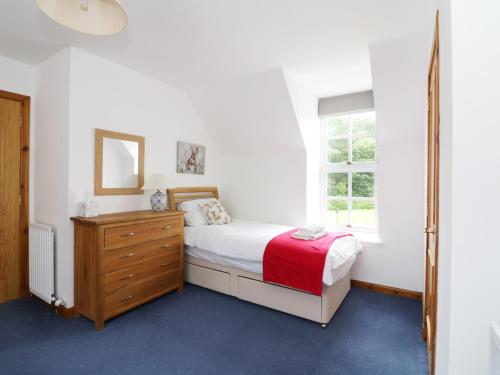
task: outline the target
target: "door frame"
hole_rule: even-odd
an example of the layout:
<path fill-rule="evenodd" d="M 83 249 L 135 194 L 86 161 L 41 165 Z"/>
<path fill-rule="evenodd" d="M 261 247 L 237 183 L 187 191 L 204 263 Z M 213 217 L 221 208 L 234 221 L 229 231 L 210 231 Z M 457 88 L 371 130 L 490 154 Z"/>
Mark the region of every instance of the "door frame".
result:
<path fill-rule="evenodd" d="M 432 288 L 435 301 L 430 306 L 427 306 L 427 298 L 424 294 L 424 299 L 423 330 L 422 334 L 426 341 L 431 341 L 428 345 L 430 348 L 431 358 L 428 358 L 430 374 L 435 374 L 436 350 L 437 316 L 438 288 L 439 245 L 439 201 L 440 183 L 439 179 L 440 173 L 440 76 L 440 64 L 439 15 L 439 9 L 436 13 L 434 34 L 428 72 L 428 85 L 427 89 L 428 97 L 428 113 L 427 126 L 428 130 L 427 141 L 429 144 L 429 138 L 431 123 L 430 96 L 430 89 L 432 72 L 434 60 L 436 60 L 436 78 L 435 93 L 436 99 L 435 114 L 436 118 L 434 126 L 436 131 L 434 142 L 435 152 L 435 166 L 434 193 L 435 199 L 434 203 L 435 217 L 435 227 L 431 228 L 435 246 L 434 261 L 434 278 Z M 426 223 L 426 244 L 425 248 L 426 254 L 426 260 L 425 291 L 429 288 L 428 281 L 429 264 L 427 258 L 427 250 L 429 241 L 428 226 L 428 220 Z M 427 322 L 426 317 L 428 308 L 432 309 L 433 320 L 431 322 L 432 337 L 427 337 Z M 429 166 L 430 152 L 428 149 L 427 154 L 427 164 Z M 429 203 L 429 196 L 427 191 L 426 205 L 428 209 Z M 427 181 L 427 189 L 430 188 Z"/>
<path fill-rule="evenodd" d="M 22 107 L 22 119 L 20 139 L 20 193 L 21 199 L 19 228 L 20 238 L 20 246 L 19 250 L 20 262 L 20 278 L 21 282 L 20 289 L 20 296 L 24 297 L 29 295 L 29 263 L 28 259 L 29 247 L 29 180 L 30 174 L 29 170 L 30 162 L 30 97 L 23 95 L 6 91 L 0 90 L 0 98 L 19 102 Z"/>

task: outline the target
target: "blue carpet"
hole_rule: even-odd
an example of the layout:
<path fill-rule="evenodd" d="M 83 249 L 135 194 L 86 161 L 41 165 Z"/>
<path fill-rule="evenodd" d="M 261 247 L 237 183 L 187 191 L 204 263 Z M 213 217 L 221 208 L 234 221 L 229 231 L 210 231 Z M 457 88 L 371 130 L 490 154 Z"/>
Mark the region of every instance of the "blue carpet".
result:
<path fill-rule="evenodd" d="M 191 285 L 186 285 L 184 292 L 165 296 L 108 322 L 103 331 L 96 332 L 92 322 L 84 318 L 65 319 L 57 315 L 41 302 L 34 299 L 19 300 L 0 305 L 0 374 L 240 374 L 343 374 L 384 375 L 427 374 L 425 344 L 420 338 L 421 320 L 421 303 L 414 300 L 380 294 L 354 287 L 326 329 L 322 329 L 319 324 L 255 305 L 221 294 Z"/>

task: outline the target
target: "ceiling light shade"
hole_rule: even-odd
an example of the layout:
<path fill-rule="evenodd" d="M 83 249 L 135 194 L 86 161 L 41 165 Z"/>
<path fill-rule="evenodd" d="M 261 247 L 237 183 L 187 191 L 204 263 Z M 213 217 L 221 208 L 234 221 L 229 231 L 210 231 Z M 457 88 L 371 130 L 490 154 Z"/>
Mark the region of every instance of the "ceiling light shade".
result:
<path fill-rule="evenodd" d="M 98 35 L 109 35 L 118 33 L 126 27 L 128 20 L 127 15 L 117 0 L 35 0 L 38 6 L 45 14 L 56 22 L 68 28 L 84 33 Z"/>

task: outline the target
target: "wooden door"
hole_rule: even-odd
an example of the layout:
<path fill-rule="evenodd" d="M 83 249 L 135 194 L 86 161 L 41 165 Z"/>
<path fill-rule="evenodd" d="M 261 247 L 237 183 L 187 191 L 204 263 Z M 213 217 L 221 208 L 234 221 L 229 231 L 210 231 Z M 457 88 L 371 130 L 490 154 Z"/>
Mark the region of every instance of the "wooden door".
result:
<path fill-rule="evenodd" d="M 426 238 L 426 248 L 425 252 L 426 262 L 426 278 L 424 306 L 423 335 L 427 342 L 427 348 L 429 368 L 429 373 L 434 375 L 435 359 L 437 295 L 438 261 L 439 217 L 439 128 L 440 124 L 439 97 L 439 31 L 438 16 L 436 16 L 436 22 L 434 38 L 428 75 L 428 124 L 427 147 L 428 152 L 427 157 L 427 221 L 425 230 Z"/>
<path fill-rule="evenodd" d="M 0 303 L 21 297 L 21 255 L 20 251 L 21 245 L 20 220 L 21 209 L 21 140 L 22 118 L 22 103 L 0 97 Z"/>

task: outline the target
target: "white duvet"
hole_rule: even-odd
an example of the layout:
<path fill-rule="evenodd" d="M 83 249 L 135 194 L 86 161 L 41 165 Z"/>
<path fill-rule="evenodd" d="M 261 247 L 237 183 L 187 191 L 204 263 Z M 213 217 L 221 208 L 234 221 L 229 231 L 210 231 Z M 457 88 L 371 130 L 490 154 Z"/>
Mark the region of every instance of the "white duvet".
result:
<path fill-rule="evenodd" d="M 215 254 L 222 257 L 234 258 L 254 263 L 259 262 L 261 268 L 265 248 L 268 242 L 278 235 L 293 229 L 293 227 L 237 219 L 233 219 L 233 223 L 222 225 L 203 225 L 191 227 L 185 226 L 185 245 L 198 248 Z M 327 285 L 331 285 L 348 273 L 357 255 L 361 249 L 361 243 L 354 237 L 349 236 L 336 239 L 331 246 L 326 258 L 322 281 Z"/>

